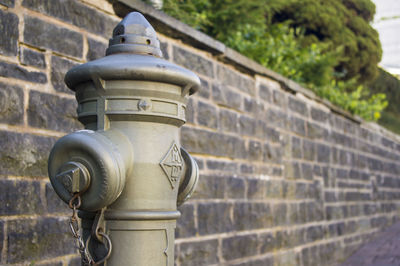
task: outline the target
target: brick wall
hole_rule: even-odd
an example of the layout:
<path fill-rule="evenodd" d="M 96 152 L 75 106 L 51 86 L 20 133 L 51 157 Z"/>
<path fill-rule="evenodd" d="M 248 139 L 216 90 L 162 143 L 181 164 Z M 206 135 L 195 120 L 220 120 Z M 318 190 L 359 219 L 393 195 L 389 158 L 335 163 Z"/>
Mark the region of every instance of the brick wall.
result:
<path fill-rule="evenodd" d="M 217 42 L 192 30 L 182 35 L 179 22 L 172 31 L 159 13 L 136 3 L 138 9 L 148 13 L 157 31 L 171 33 L 159 35 L 165 57 L 175 63 L 195 71 L 201 78 L 203 88 L 190 99 L 187 116 L 188 121 L 181 131 L 182 145 L 196 157 L 201 171 L 200 181 L 194 197 L 181 207 L 182 217 L 178 222 L 176 233 L 176 266 L 195 265 L 326 265 L 341 261 L 371 236 L 397 219 L 400 196 L 400 138 L 373 124 L 368 124 L 315 97 L 312 93 L 227 49 Z M 108 1 L 84 0 L 0 0 L 0 17 L 2 32 L 0 43 L 0 232 L 1 264 L 50 265 L 80 265 L 67 222 L 68 209 L 55 195 L 47 179 L 47 158 L 50 149 L 57 138 L 82 127 L 76 119 L 76 101 L 63 82 L 64 73 L 73 66 L 103 56 L 111 31 L 120 19 L 117 15 L 128 10 L 127 6 L 112 6 Z M 203 45 L 197 45 L 199 38 L 203 40 Z"/>

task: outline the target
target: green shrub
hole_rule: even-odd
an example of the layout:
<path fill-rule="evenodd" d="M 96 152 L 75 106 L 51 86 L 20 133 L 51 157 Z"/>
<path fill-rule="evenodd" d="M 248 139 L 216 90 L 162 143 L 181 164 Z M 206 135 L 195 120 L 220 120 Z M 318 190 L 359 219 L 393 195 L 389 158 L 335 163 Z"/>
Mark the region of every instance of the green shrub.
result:
<path fill-rule="evenodd" d="M 368 26 L 368 21 L 372 19 L 375 7 L 370 5 L 370 0 L 363 0 L 359 3 L 352 0 L 343 0 L 329 1 L 329 10 L 320 11 L 326 1 L 318 0 L 308 0 L 303 2 L 299 0 L 221 0 L 217 1 L 207 0 L 164 0 L 164 11 L 169 14 L 223 42 L 228 46 L 267 67 L 311 89 L 318 95 L 329 100 L 333 103 L 352 113 L 360 116 L 367 120 L 378 120 L 383 109 L 388 105 L 383 93 L 372 94 L 367 91 L 366 87 L 360 84 L 360 80 L 368 80 L 365 75 L 372 75 L 380 58 L 380 45 L 375 31 Z M 309 7 L 308 13 L 320 15 L 307 18 L 303 14 L 295 13 Z M 370 67 L 362 67 L 365 71 L 356 76 L 355 69 L 366 64 Z M 361 51 L 351 50 L 350 47 L 362 47 Z M 358 55 L 353 58 L 348 55 L 349 51 Z M 334 32 L 339 26 L 344 28 L 338 32 Z M 323 21 L 316 20 L 323 15 Z M 367 49 L 375 49 L 373 53 Z M 282 22 L 276 23 L 271 23 L 278 20 Z M 367 33 L 363 36 L 360 32 Z M 324 32 L 323 38 L 319 39 Z"/>

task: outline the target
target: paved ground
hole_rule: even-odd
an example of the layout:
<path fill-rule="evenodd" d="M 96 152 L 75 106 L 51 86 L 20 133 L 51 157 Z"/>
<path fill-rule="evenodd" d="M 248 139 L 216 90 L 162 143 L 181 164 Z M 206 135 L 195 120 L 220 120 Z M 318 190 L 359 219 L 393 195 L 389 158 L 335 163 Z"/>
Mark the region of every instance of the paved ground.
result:
<path fill-rule="evenodd" d="M 378 234 L 372 241 L 368 243 L 363 246 L 350 257 L 340 266 L 400 266 L 400 222 L 397 222 L 383 232 Z"/>

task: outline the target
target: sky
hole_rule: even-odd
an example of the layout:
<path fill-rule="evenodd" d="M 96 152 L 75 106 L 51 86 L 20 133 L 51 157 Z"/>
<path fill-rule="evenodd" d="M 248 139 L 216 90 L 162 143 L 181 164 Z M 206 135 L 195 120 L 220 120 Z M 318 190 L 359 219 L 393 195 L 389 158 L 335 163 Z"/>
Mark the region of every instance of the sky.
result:
<path fill-rule="evenodd" d="M 374 20 L 373 27 L 378 30 L 383 50 L 382 60 L 380 64 L 382 67 L 393 74 L 400 75 L 400 0 L 373 0 L 376 6 L 376 14 Z"/>

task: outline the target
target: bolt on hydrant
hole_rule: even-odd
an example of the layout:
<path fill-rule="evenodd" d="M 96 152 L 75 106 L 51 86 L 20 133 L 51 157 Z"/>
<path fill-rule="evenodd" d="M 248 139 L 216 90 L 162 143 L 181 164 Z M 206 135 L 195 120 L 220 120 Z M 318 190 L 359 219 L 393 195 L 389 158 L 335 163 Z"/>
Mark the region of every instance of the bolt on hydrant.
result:
<path fill-rule="evenodd" d="M 50 154 L 48 168 L 50 181 L 59 197 L 70 205 L 74 213 L 70 223 L 71 229 L 78 242 L 79 249 L 84 264 L 102 264 L 105 260 L 105 265 L 138 265 L 143 266 L 174 265 L 174 232 L 180 213 L 176 208 L 190 197 L 196 186 L 199 175 L 198 167 L 194 159 L 180 146 L 179 129 L 185 122 L 185 111 L 188 97 L 200 88 L 200 80 L 195 74 L 163 59 L 156 33 L 151 25 L 140 13 L 131 12 L 114 29 L 105 57 L 73 68 L 66 74 L 65 81 L 68 87 L 75 92 L 78 103 L 78 120 L 84 124 L 85 129 L 65 136 L 56 142 Z M 79 216 L 82 220 L 82 237 L 77 228 L 75 210 L 79 208 Z"/>

